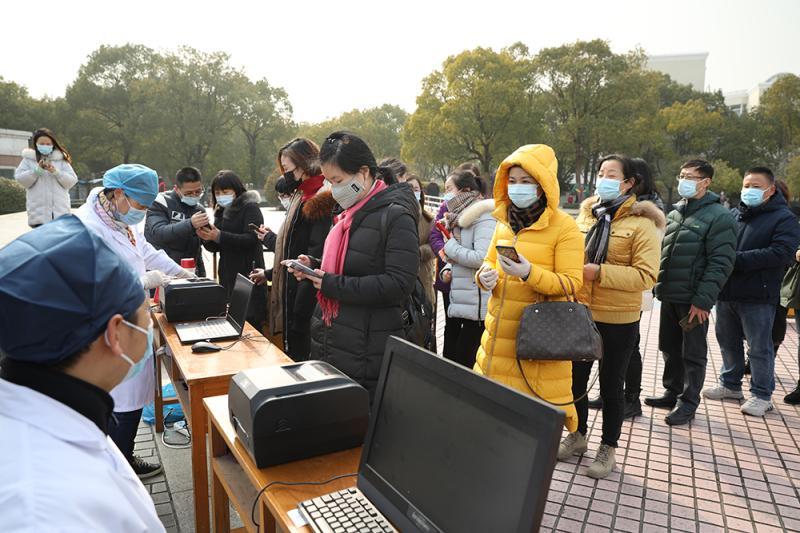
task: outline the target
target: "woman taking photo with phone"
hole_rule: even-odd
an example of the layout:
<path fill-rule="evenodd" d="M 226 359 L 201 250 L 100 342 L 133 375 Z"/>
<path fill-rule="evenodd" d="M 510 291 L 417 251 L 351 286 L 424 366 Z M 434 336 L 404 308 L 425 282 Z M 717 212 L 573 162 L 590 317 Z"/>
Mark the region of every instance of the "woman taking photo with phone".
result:
<path fill-rule="evenodd" d="M 239 177 L 232 170 L 220 170 L 211 181 L 211 197 L 214 210 L 214 225 L 197 228 L 197 234 L 203 241 L 203 246 L 211 252 L 219 252 L 219 275 L 220 283 L 226 290 L 229 302 L 238 273 L 247 276 L 256 268 L 264 268 L 262 245 L 251 226 L 260 227 L 263 223 L 263 216 L 259 207 L 260 195 L 255 191 L 247 191 Z M 256 329 L 263 331 L 266 319 L 266 295 L 263 287 L 256 286 L 253 291 L 246 320 Z"/>
<path fill-rule="evenodd" d="M 570 361 L 517 361 L 516 338 L 524 308 L 534 303 L 549 300 L 565 300 L 564 286 L 579 290 L 582 284 L 583 238 L 573 218 L 559 208 L 560 192 L 557 176 L 558 161 L 551 147 L 542 144 L 522 146 L 504 160 L 497 171 L 494 189 L 495 217 L 497 224 L 485 260 L 476 278 L 482 288 L 492 291 L 485 323 L 487 333 L 483 338 L 478 353 L 475 371 L 527 394 L 561 406 L 566 414 L 565 425 L 569 431 L 577 430 L 578 420 L 572 400 L 572 366 Z M 498 254 L 497 246 L 513 247 L 519 262 Z"/>
<path fill-rule="evenodd" d="M 599 479 L 609 475 L 615 465 L 615 453 L 621 431 L 625 407 L 624 385 L 630 357 L 637 344 L 643 292 L 655 286 L 660 260 L 661 236 L 666 224 L 664 213 L 651 201 L 638 201 L 633 191 L 640 180 L 629 158 L 619 155 L 610 155 L 600 161 L 595 195 L 583 201 L 577 221 L 578 227 L 585 235 L 585 263 L 583 269 L 583 287 L 579 295 L 580 301 L 588 306 L 603 341 L 603 358 L 599 368 L 600 392 L 603 416 L 601 444 L 587 473 L 590 477 Z M 561 443 L 558 454 L 559 460 L 566 460 L 575 455 L 582 455 L 587 450 L 588 404 L 586 392 L 593 362 L 577 361 L 573 363 L 573 389 L 579 421 L 577 431 L 570 433 Z"/>
<path fill-rule="evenodd" d="M 14 174 L 15 179 L 26 189 L 26 208 L 28 216 L 28 224 L 32 229 L 70 212 L 69 190 L 77 183 L 78 179 L 71 165 L 72 160 L 70 155 L 58 141 L 51 131 L 45 128 L 35 130 L 30 143 L 32 147 L 22 150 L 22 159 Z"/>
<path fill-rule="evenodd" d="M 331 187 L 332 196 L 343 210 L 325 242 L 321 263 L 305 255 L 298 258 L 301 263 L 316 270 L 315 278 L 292 268 L 291 272 L 299 279 L 310 279 L 319 291 L 311 327 L 311 358 L 328 362 L 366 388 L 373 399 L 388 337 L 394 335 L 405 339 L 407 322 L 404 317 L 407 302 L 415 287 L 419 263 L 417 224 L 419 207 L 410 185 L 403 183 L 389 186 L 380 178 L 391 170 L 378 166 L 370 149 L 362 139 L 348 132 L 334 132 L 324 141 L 320 153 L 321 168 Z"/>
<path fill-rule="evenodd" d="M 443 249 L 447 262 L 440 274 L 444 282 L 450 280 L 450 298 L 444 334 L 444 357 L 470 368 L 474 367 L 477 350 L 484 330 L 484 322 L 490 292 L 479 287 L 475 280 L 476 272 L 483 264 L 497 223 L 492 215 L 494 200 L 482 200 L 487 188 L 482 179 L 467 171 L 451 173 L 445 183 L 447 211 L 444 215 L 444 225 L 450 238 L 444 233 L 445 243 Z"/>

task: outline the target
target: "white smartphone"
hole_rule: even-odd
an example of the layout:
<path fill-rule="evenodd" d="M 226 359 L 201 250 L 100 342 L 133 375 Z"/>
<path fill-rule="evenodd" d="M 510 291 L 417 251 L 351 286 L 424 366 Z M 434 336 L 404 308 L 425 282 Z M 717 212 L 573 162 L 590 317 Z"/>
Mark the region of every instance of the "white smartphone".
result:
<path fill-rule="evenodd" d="M 308 267 L 302 263 L 296 260 L 288 260 L 283 263 L 287 268 L 291 268 L 298 271 L 302 272 L 308 276 L 313 277 L 317 279 L 322 279 L 321 277 L 315 270 Z"/>

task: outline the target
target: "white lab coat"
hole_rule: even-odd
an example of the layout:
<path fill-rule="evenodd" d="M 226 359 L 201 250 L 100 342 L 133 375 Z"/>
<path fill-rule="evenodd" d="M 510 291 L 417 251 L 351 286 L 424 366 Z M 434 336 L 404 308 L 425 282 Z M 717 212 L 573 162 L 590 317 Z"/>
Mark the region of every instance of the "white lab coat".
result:
<path fill-rule="evenodd" d="M 139 227 L 131 226 L 136 242 L 135 248 L 130 242 L 126 234 L 109 228 L 96 213 L 93 206 L 96 196 L 103 188 L 95 188 L 90 193 L 84 205 L 79 208 L 76 214 L 86 226 L 97 234 L 141 277 L 149 270 L 159 270 L 168 275 L 177 275 L 184 270 L 163 251 L 156 249 L 147 242 Z M 140 409 L 154 400 L 155 375 L 152 365 L 131 379 L 117 386 L 111 393 L 115 403 L 114 412 L 128 412 Z"/>
<path fill-rule="evenodd" d="M 90 420 L 71 408 L 41 393 L 0 379 L 0 508 L 0 528 L 4 533 L 15 532 L 43 533 L 58 532 L 155 532 L 164 531 L 150 496 L 114 443 Z"/>

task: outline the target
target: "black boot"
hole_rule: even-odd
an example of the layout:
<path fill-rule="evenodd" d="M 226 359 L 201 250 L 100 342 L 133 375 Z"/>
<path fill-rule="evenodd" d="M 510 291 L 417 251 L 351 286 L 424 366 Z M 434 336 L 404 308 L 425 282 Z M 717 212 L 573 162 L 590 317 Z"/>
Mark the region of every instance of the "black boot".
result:
<path fill-rule="evenodd" d="M 746 375 L 750 375 L 751 373 L 751 368 L 749 356 L 745 361 L 743 373 Z"/>
<path fill-rule="evenodd" d="M 649 406 L 653 407 L 662 408 L 668 408 L 672 409 L 676 405 L 677 401 L 677 396 L 669 391 L 665 391 L 663 395 L 659 396 L 653 396 L 644 398 L 644 403 Z"/>
<path fill-rule="evenodd" d="M 791 392 L 784 397 L 784 402 L 791 405 L 796 405 L 800 404 L 800 381 L 798 381 L 797 387 Z"/>
<path fill-rule="evenodd" d="M 624 415 L 624 419 L 631 419 L 642 415 L 642 412 L 640 400 L 638 396 L 633 397 L 626 397 L 625 402 Z"/>
<path fill-rule="evenodd" d="M 602 409 L 603 404 L 602 397 L 598 395 L 598 396 L 592 399 L 589 399 L 588 403 L 588 407 L 591 409 Z"/>
<path fill-rule="evenodd" d="M 684 425 L 690 422 L 695 417 L 695 409 L 685 404 L 681 403 L 674 408 L 669 414 L 665 416 L 665 422 L 671 426 Z"/>

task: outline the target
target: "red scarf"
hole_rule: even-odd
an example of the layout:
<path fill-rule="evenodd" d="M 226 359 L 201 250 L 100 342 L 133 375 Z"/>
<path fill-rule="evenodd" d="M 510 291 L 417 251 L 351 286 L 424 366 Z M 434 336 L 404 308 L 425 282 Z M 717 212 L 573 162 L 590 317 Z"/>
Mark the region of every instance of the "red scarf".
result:
<path fill-rule="evenodd" d="M 355 213 L 373 197 L 388 187 L 382 180 L 377 180 L 370 191 L 364 198 L 341 214 L 336 223 L 329 233 L 325 241 L 321 267 L 324 272 L 341 276 L 343 272 L 346 254 L 349 242 L 350 230 Z M 318 290 L 317 299 L 322 313 L 322 317 L 326 326 L 331 326 L 332 319 L 338 317 L 339 307 L 339 301 L 323 296 L 322 292 Z"/>
<path fill-rule="evenodd" d="M 302 194 L 301 201 L 305 202 L 314 196 L 318 190 L 322 187 L 324 179 L 324 175 L 318 175 L 305 179 L 307 180 L 302 181 L 298 187 Z"/>

